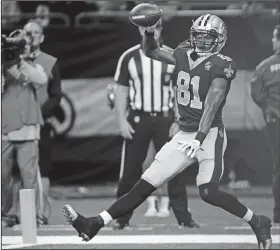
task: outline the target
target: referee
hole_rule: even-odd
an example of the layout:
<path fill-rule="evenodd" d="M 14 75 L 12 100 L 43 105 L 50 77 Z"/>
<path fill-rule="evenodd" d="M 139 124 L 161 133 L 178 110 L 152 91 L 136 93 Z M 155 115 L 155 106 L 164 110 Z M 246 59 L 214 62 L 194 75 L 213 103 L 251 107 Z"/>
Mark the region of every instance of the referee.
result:
<path fill-rule="evenodd" d="M 171 78 L 174 69 L 174 65 L 169 65 L 149 58 L 144 55 L 140 43 L 123 53 L 118 62 L 114 80 L 117 84 L 116 91 L 115 102 L 121 134 L 124 139 L 120 172 L 120 178 L 117 193 L 118 198 L 130 191 L 142 175 L 142 166 L 146 157 L 149 146 L 151 140 L 153 140 L 157 153 L 172 135 L 172 130 L 176 129 L 174 110 L 174 93 Z M 173 210 L 179 225 L 190 227 L 198 227 L 188 210 L 188 202 L 184 179 L 181 173 L 168 183 L 168 192 L 170 199 L 170 204 Z M 127 226 L 132 215 L 132 213 L 117 219 L 114 229 L 122 229 Z M 160 39 L 162 28 L 162 22 L 159 22 L 155 30 L 155 38 L 164 49 L 170 49 L 160 43 Z M 144 36 L 144 29 L 139 27 L 140 35 Z"/>
<path fill-rule="evenodd" d="M 271 154 L 273 166 L 273 189 L 274 203 L 273 218 L 275 223 L 280 223 L 280 159 L 279 155 L 280 149 L 280 25 L 277 25 L 274 30 L 272 39 L 274 54 L 260 63 L 257 67 L 251 83 L 251 96 L 255 103 L 262 109 L 265 121 L 266 121 L 266 131 L 267 139 L 271 149 Z"/>

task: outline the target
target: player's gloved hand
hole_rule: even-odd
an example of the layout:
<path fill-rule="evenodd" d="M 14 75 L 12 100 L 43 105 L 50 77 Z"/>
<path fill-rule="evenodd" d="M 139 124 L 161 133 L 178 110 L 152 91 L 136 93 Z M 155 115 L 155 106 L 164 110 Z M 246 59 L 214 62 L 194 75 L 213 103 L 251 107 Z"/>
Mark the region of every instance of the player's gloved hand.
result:
<path fill-rule="evenodd" d="M 171 138 L 175 136 L 175 133 L 176 135 L 179 131 L 179 124 L 177 122 L 173 122 L 169 130 L 169 138 Z"/>
<path fill-rule="evenodd" d="M 121 135 L 122 135 L 124 139 L 131 139 L 134 137 L 131 135 L 135 133 L 135 131 L 132 127 L 130 123 L 126 120 L 122 120 L 124 121 L 120 122 L 120 129 Z"/>
<path fill-rule="evenodd" d="M 153 33 L 156 27 L 160 21 L 160 19 L 157 23 L 152 26 L 148 27 L 145 27 L 145 30 L 150 33 Z"/>
<path fill-rule="evenodd" d="M 177 142 L 181 145 L 178 148 L 179 151 L 183 152 L 188 151 L 187 154 L 188 157 L 193 158 L 198 150 L 200 149 L 200 145 L 201 146 L 199 141 L 198 140 L 194 140 L 190 142 L 182 141 Z"/>

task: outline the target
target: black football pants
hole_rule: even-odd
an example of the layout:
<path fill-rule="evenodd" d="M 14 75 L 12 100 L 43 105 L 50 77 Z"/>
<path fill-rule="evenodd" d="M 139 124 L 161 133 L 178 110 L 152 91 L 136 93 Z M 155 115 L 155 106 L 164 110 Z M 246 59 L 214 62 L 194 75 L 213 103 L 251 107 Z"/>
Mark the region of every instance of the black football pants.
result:
<path fill-rule="evenodd" d="M 139 113 L 131 111 L 127 119 L 134 129 L 133 139 L 124 141 L 119 183 L 117 191 L 117 198 L 118 198 L 129 192 L 140 178 L 142 174 L 142 166 L 146 157 L 150 141 L 153 140 L 155 147 L 157 153 L 164 144 L 170 140 L 169 135 L 169 129 L 174 119 L 163 117 L 162 115 L 154 116 L 148 114 Z M 183 174 L 179 174 L 168 182 L 168 193 L 170 200 L 170 204 L 174 212 L 176 218 L 179 224 L 187 223 L 191 217 L 191 215 L 188 211 L 188 202 L 186 188 L 186 183 Z M 117 219 L 118 223 L 128 223 L 133 214 L 131 213 Z"/>
<path fill-rule="evenodd" d="M 268 123 L 266 128 L 266 132 L 269 146 L 270 146 L 272 156 L 273 168 L 273 173 L 272 182 L 273 186 L 274 206 L 274 216 L 280 217 L 280 156 L 279 158 L 280 150 L 280 118 L 277 118 L 275 122 Z"/>

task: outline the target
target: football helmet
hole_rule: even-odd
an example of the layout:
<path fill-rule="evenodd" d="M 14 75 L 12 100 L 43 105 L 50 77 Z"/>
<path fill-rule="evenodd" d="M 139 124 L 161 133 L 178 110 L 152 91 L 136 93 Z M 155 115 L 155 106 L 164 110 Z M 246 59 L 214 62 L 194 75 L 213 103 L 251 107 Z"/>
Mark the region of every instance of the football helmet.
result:
<path fill-rule="evenodd" d="M 227 38 L 227 31 L 225 23 L 216 15 L 207 14 L 201 16 L 194 21 L 190 31 L 190 41 L 194 51 L 200 54 L 206 54 L 219 52 L 224 46 L 226 42 Z"/>

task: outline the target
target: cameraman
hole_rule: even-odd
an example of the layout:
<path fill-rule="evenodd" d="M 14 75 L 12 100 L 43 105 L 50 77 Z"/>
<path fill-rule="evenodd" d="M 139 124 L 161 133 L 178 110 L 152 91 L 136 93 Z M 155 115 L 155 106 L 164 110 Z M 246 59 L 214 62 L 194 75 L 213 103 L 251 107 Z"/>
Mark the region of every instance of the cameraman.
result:
<path fill-rule="evenodd" d="M 51 158 L 52 139 L 51 134 L 52 126 L 47 121 L 54 113 L 55 108 L 59 107 L 62 94 L 61 89 L 61 84 L 60 73 L 57 58 L 45 53 L 40 50 L 40 46 L 44 39 L 43 29 L 41 25 L 37 20 L 31 19 L 25 25 L 23 30 L 28 44 L 28 49 L 24 55 L 25 60 L 42 66 L 48 77 L 48 81 L 47 84 L 41 87 L 36 90 L 37 101 L 39 102 L 44 122 L 40 132 L 39 151 L 39 167 L 40 173 L 38 177 L 39 190 L 39 194 L 37 197 L 37 226 L 39 226 L 48 224 L 49 211 L 49 186 L 50 188 L 49 174 L 52 165 Z M 11 214 L 16 214 L 18 197 L 18 191 L 14 190 L 13 205 L 10 211 Z M 18 223 L 17 217 L 13 215 L 14 219 L 8 224 L 11 226 Z M 20 186 L 14 184 L 14 189 L 19 188 Z"/>
<path fill-rule="evenodd" d="M 47 83 L 47 75 L 42 67 L 38 64 L 32 63 L 22 59 L 25 42 L 22 31 L 17 38 L 11 39 L 4 39 L 4 43 L 2 46 L 2 65 L 4 80 L 2 84 L 2 174 L 2 199 L 4 207 L 10 194 L 9 190 L 12 177 L 12 169 L 14 165 L 18 165 L 23 183 L 23 188 L 28 189 L 35 189 L 37 179 L 38 159 L 38 141 L 40 138 L 40 127 L 43 123 L 39 102 L 37 100 L 36 92 L 39 87 Z"/>

